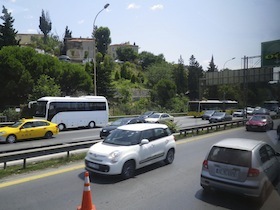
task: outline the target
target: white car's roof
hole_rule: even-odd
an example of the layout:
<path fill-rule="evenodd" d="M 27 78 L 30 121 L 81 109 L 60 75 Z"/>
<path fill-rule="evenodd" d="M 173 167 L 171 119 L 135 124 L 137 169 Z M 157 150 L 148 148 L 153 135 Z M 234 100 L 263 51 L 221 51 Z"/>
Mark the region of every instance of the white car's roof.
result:
<path fill-rule="evenodd" d="M 163 124 L 151 123 L 140 123 L 136 124 L 131 124 L 125 125 L 118 127 L 118 129 L 127 130 L 137 131 L 141 131 L 150 129 L 159 128 L 167 128 L 167 125 Z"/>
<path fill-rule="evenodd" d="M 229 138 L 220 141 L 213 145 L 214 146 L 224 147 L 229 148 L 245 150 L 251 151 L 257 146 L 261 144 L 263 144 L 266 142 L 256 140 L 240 138 Z"/>

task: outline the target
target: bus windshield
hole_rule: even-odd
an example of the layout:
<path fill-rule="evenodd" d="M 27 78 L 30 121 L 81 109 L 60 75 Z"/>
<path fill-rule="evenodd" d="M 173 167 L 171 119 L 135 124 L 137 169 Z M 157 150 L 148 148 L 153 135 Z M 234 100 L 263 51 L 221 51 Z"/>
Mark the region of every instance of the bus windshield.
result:
<path fill-rule="evenodd" d="M 41 117 L 45 118 L 46 116 L 46 109 L 47 101 L 38 101 L 36 105 L 36 111 L 34 116 L 37 117 Z"/>

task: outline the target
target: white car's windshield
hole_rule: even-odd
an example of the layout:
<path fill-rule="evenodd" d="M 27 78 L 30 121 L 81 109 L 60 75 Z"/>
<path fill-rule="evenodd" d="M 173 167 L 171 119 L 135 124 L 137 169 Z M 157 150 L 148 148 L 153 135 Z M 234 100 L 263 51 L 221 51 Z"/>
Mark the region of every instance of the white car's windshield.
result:
<path fill-rule="evenodd" d="M 103 141 L 105 143 L 117 145 L 127 146 L 131 145 L 135 145 L 140 143 L 140 132 L 138 131 L 130 131 L 126 130 L 116 129 Z"/>
<path fill-rule="evenodd" d="M 151 114 L 153 115 L 149 116 L 149 118 L 160 118 L 160 114 Z"/>

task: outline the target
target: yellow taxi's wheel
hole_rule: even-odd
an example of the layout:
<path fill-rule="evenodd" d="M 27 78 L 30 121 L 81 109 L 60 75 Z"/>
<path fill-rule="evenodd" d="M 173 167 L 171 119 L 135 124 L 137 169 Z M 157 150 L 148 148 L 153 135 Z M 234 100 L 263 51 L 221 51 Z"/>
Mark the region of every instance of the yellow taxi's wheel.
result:
<path fill-rule="evenodd" d="M 51 131 L 49 131 L 45 134 L 45 138 L 49 139 L 52 138 L 53 134 Z"/>
<path fill-rule="evenodd" d="M 6 139 L 6 142 L 9 143 L 15 143 L 16 141 L 16 136 L 12 134 L 13 135 L 9 135 Z"/>

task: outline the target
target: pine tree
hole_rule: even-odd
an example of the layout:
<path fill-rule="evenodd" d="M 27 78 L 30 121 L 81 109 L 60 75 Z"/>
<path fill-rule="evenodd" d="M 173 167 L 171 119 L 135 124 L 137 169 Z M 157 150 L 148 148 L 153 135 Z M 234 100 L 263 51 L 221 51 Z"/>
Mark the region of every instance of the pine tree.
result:
<path fill-rule="evenodd" d="M 17 32 L 13 27 L 14 20 L 11 15 L 12 14 L 7 12 L 9 11 L 3 6 L 2 13 L 4 14 L 0 17 L 3 21 L 3 24 L 0 24 L 0 49 L 4 46 L 6 46 L 19 45 L 19 41 L 16 40 L 16 36 Z"/>
<path fill-rule="evenodd" d="M 206 71 L 210 72 L 214 72 L 218 71 L 217 67 L 214 63 L 214 59 L 212 54 L 211 62 L 209 64 L 208 70 Z"/>
<path fill-rule="evenodd" d="M 40 16 L 39 23 L 40 21 L 39 27 L 42 32 L 44 35 L 44 44 L 48 43 L 47 42 L 47 37 L 50 32 L 52 28 L 52 24 L 50 20 L 48 12 L 45 13 L 43 9 L 42 12 L 42 16 Z"/>
<path fill-rule="evenodd" d="M 62 55 L 66 55 L 67 53 L 67 40 L 72 38 L 72 30 L 71 32 L 68 28 L 68 26 L 66 26 L 64 38 L 63 42 L 63 46 L 62 46 L 60 54 Z"/>
<path fill-rule="evenodd" d="M 189 96 L 191 100 L 198 99 L 199 99 L 199 92 L 200 86 L 199 81 L 200 83 L 199 79 L 202 78 L 203 74 L 203 70 L 199 63 L 198 63 L 193 55 L 192 55 L 190 59 L 190 60 L 188 68 L 189 73 L 188 76 L 188 84 Z"/>

